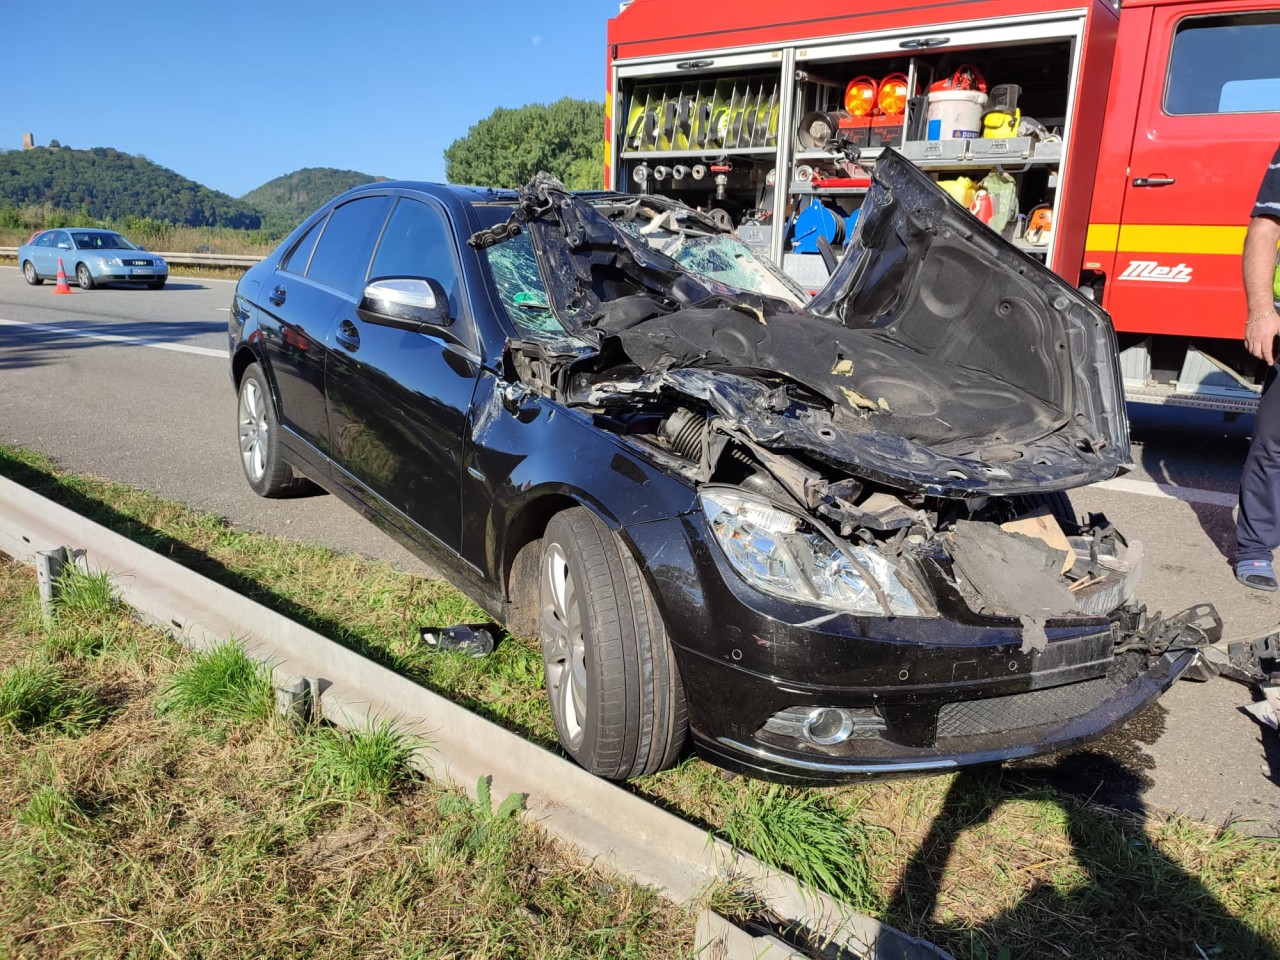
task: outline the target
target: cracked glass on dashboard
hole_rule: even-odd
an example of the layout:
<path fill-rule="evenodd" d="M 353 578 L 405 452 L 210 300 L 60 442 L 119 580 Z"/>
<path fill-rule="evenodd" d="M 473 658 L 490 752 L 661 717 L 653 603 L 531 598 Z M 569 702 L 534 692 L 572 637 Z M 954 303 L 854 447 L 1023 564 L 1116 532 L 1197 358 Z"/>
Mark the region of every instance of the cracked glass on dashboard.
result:
<path fill-rule="evenodd" d="M 636 219 L 614 217 L 614 225 L 674 260 L 690 273 L 716 281 L 736 289 L 782 299 L 796 306 L 802 305 L 808 297 L 803 291 L 770 263 L 756 255 L 746 244 L 729 234 L 710 235 L 679 229 L 671 230 L 661 227 L 661 218 L 644 225 Z"/>

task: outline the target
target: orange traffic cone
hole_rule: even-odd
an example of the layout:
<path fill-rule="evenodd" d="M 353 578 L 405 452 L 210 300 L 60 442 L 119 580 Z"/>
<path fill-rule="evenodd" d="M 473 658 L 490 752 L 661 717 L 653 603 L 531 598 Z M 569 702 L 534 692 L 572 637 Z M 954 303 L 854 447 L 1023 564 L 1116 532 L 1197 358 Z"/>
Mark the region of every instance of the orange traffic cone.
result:
<path fill-rule="evenodd" d="M 57 283 L 53 293 L 56 294 L 71 294 L 74 292 L 69 286 L 63 265 L 62 258 L 58 257 Z"/>

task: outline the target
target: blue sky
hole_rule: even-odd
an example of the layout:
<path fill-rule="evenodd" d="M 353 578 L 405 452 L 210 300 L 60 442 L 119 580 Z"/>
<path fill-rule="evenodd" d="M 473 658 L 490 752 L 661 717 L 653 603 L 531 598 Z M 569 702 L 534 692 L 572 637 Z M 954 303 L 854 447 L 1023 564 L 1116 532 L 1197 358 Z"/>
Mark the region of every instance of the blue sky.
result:
<path fill-rule="evenodd" d="M 144 156 L 202 184 L 238 196 L 283 173 L 310 166 L 330 166 L 397 178 L 444 180 L 443 149 L 498 106 L 512 107 L 569 96 L 604 101 L 606 71 L 605 22 L 618 11 L 618 0 L 496 0 L 338 3 L 331 0 L 158 0 L 129 4 L 62 0 L 54 4 L 7 2 L 3 18 L 7 85 L 0 103 L 0 149 L 20 149 L 23 132 L 32 132 L 41 146 L 54 139 L 74 148 L 107 146 Z"/>

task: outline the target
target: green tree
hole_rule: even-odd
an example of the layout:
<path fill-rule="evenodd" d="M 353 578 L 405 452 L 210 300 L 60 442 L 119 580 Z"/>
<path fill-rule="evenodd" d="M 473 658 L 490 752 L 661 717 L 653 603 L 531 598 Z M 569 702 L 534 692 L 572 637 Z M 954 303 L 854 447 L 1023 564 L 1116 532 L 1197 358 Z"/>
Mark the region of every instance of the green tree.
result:
<path fill-rule="evenodd" d="M 572 189 L 600 189 L 603 185 L 604 147 L 603 106 L 601 102 L 563 98 L 551 104 L 531 104 L 515 109 L 498 107 L 493 113 L 470 128 L 466 136 L 454 141 L 444 152 L 446 177 L 449 182 L 513 188 L 525 185 L 539 170 L 551 173 Z"/>

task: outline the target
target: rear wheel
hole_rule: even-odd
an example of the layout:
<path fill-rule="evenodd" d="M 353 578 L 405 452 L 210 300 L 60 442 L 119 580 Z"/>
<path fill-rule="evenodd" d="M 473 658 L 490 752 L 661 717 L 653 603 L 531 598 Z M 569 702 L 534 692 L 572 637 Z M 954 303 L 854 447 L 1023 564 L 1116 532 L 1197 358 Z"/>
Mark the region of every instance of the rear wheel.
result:
<path fill-rule="evenodd" d="M 307 487 L 309 481 L 295 476 L 291 467 L 284 459 L 280 450 L 278 421 L 265 377 L 259 365 L 254 363 L 245 370 L 240 383 L 237 408 L 239 446 L 243 470 L 250 485 L 259 496 L 270 498 L 289 496 Z"/>
<path fill-rule="evenodd" d="M 655 772 L 677 759 L 687 734 L 687 715 L 683 689 L 668 638 L 655 603 L 629 552 L 606 526 L 585 508 L 574 508 L 553 517 L 544 536 L 540 574 L 541 633 L 544 668 L 553 717 L 561 744 L 574 760 L 595 775 L 618 780 Z"/>
<path fill-rule="evenodd" d="M 80 263 L 76 269 L 76 275 L 79 286 L 85 290 L 91 290 L 94 286 L 94 280 L 86 264 Z"/>
<path fill-rule="evenodd" d="M 23 263 L 23 274 L 27 283 L 33 286 L 37 286 L 42 284 L 43 280 L 39 275 L 32 262 L 28 260 Z"/>

